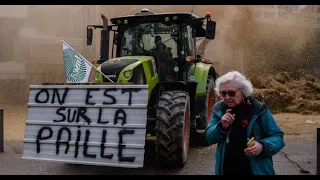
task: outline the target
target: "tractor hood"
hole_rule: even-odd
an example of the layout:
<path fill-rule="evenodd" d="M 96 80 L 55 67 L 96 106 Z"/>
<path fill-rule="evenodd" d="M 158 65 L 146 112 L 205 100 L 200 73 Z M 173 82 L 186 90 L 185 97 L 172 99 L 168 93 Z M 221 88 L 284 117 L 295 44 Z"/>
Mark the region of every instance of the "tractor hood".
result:
<path fill-rule="evenodd" d="M 127 66 L 134 63 L 140 61 L 137 59 L 111 59 L 101 64 L 101 72 L 103 73 L 109 78 L 113 81 L 116 82 L 118 78 L 121 71 Z M 104 79 L 104 81 L 107 81 L 107 79 Z"/>
<path fill-rule="evenodd" d="M 101 64 L 101 72 L 105 74 L 106 76 L 112 80 L 112 81 L 117 82 L 118 79 L 120 74 L 126 67 L 130 65 L 138 62 L 139 65 L 140 63 L 140 62 L 151 58 L 148 56 L 128 56 L 126 57 L 122 57 L 110 59 Z M 108 82 L 107 78 L 103 77 L 103 81 L 106 82 Z"/>

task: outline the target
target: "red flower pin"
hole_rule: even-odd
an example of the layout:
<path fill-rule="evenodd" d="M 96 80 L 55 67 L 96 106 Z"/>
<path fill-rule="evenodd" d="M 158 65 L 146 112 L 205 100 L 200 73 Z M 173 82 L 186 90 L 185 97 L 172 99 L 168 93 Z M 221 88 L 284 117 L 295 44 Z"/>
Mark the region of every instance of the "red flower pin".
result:
<path fill-rule="evenodd" d="M 246 118 L 245 120 L 242 120 L 242 127 L 245 128 L 248 126 L 248 122 Z"/>

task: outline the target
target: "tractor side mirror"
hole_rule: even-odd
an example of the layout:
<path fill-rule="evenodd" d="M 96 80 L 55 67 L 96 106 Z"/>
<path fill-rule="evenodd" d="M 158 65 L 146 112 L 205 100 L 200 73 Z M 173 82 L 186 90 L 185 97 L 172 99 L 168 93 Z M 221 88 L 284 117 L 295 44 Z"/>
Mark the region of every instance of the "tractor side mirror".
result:
<path fill-rule="evenodd" d="M 87 45 L 91 45 L 92 43 L 93 29 L 91 28 L 87 28 Z"/>
<path fill-rule="evenodd" d="M 205 38 L 208 39 L 214 39 L 215 37 L 216 26 L 216 22 L 214 21 L 210 21 L 212 20 L 208 21 L 207 21 L 205 34 Z"/>

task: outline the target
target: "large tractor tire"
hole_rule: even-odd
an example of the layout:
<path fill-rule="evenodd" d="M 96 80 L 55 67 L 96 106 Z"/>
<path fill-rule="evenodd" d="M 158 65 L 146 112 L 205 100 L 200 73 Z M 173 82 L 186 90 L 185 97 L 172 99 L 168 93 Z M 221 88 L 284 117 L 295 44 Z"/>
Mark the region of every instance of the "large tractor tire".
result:
<path fill-rule="evenodd" d="M 205 101 L 205 109 L 200 112 L 200 119 L 197 123 L 197 138 L 196 143 L 199 145 L 204 146 L 208 146 L 209 144 L 207 140 L 206 139 L 205 130 L 208 126 L 210 122 L 211 116 L 211 110 L 214 104 L 220 100 L 216 94 L 214 89 L 215 87 L 215 80 L 213 76 L 211 75 L 209 75 L 207 81 L 207 85 L 206 89 L 207 91 Z"/>
<path fill-rule="evenodd" d="M 156 109 L 157 116 L 156 117 L 156 151 L 157 161 L 158 165 L 163 166 L 176 167 L 180 168 L 184 166 L 186 162 L 188 155 L 189 148 L 190 126 L 190 102 L 188 93 L 183 91 L 164 91 L 161 95 L 158 101 Z"/>

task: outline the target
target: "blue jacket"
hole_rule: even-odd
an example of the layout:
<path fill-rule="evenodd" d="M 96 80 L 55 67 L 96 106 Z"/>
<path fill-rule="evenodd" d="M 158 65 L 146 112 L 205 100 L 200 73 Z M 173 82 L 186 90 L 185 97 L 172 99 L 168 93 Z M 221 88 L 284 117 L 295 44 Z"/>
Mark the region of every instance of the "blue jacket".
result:
<path fill-rule="evenodd" d="M 247 138 L 250 138 L 250 135 L 253 134 L 256 140 L 263 145 L 263 150 L 261 154 L 253 157 L 249 157 L 253 174 L 256 175 L 274 175 L 275 173 L 273 165 L 272 156 L 279 152 L 285 145 L 283 138 L 283 133 L 277 125 L 275 120 L 270 110 L 267 105 L 256 100 L 252 97 L 249 97 L 252 106 L 251 110 L 252 112 L 251 119 L 248 125 L 247 130 Z M 215 173 L 217 175 L 223 175 L 223 163 L 226 144 L 226 138 L 229 132 L 225 131 L 222 127 L 220 121 L 225 112 L 228 107 L 222 100 L 214 105 L 211 111 L 212 113 L 211 121 L 206 129 L 206 135 L 207 139 L 210 144 L 218 144 L 217 147 L 215 156 L 216 160 Z"/>

